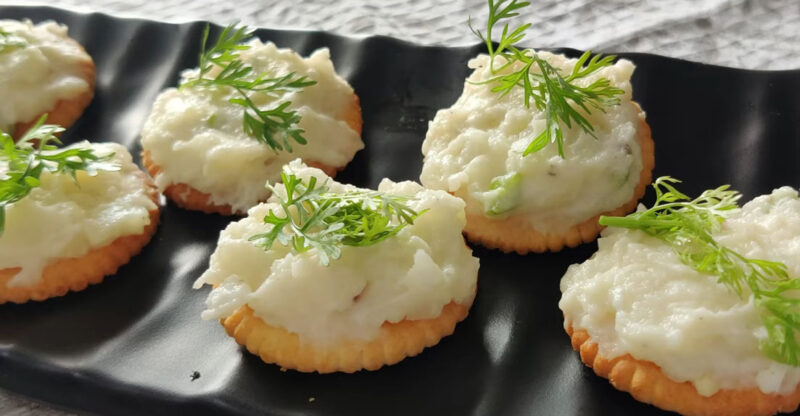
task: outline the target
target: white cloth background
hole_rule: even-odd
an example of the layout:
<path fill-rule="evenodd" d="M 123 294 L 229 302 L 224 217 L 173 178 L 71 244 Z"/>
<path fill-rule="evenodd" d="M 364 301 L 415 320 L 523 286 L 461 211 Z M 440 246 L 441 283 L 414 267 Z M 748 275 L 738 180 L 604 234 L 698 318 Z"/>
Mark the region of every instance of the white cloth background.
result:
<path fill-rule="evenodd" d="M 708 63 L 752 69 L 800 69 L 800 0 L 532 0 L 532 4 L 519 18 L 534 24 L 525 45 L 536 47 L 562 46 L 620 52 L 634 51 L 654 53 Z M 477 41 L 465 26 L 469 15 L 483 27 L 488 11 L 484 0 L 200 0 L 67 0 L 41 1 L 11 0 L 16 4 L 47 4 L 82 11 L 99 11 L 112 14 L 173 21 L 208 20 L 223 24 L 238 20 L 248 24 L 265 27 L 319 29 L 344 34 L 382 34 L 424 44 L 459 45 L 473 44 Z"/>
<path fill-rule="evenodd" d="M 612 52 L 647 52 L 713 64 L 752 69 L 800 69 L 800 0 L 531 0 L 533 4 L 518 18 L 533 24 L 524 45 L 535 47 L 563 46 Z M 466 21 L 470 15 L 482 29 L 488 13 L 485 0 L 234 0 L 63 0 L 43 1 L 11 0 L 13 4 L 54 6 L 80 11 L 98 11 L 120 16 L 149 18 L 169 21 L 208 20 L 224 25 L 238 20 L 250 25 L 275 28 L 317 29 L 350 35 L 382 34 L 418 43 L 454 46 L 474 44 L 478 40 L 467 30 Z M 0 414 L 24 416 L 65 414 L 0 391 Z"/>

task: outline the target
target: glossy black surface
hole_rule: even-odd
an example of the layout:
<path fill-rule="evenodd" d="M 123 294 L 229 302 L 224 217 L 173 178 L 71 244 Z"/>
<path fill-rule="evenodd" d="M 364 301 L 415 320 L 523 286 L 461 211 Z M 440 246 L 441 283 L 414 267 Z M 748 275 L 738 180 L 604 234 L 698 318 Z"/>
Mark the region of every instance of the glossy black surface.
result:
<path fill-rule="evenodd" d="M 278 415 L 504 415 L 541 414 L 546 415 L 659 414 L 658 409 L 639 403 L 584 368 L 565 335 L 558 307 L 559 279 L 569 264 L 586 259 L 597 248 L 592 244 L 554 254 L 517 256 L 476 248 L 481 264 L 478 297 L 469 317 L 457 327 L 455 334 L 420 355 L 379 371 L 354 374 L 312 375 L 280 371 L 239 348 L 218 324 L 199 319 L 207 289 L 191 290 L 192 281 L 204 270 L 218 234 L 229 219 L 183 211 L 169 204 L 163 211 L 162 224 L 152 243 L 115 276 L 82 292 L 40 303 L 0 306 L 0 386 L 39 400 L 80 411 L 105 414 L 239 414 L 262 413 Z M 749 199 L 781 185 L 800 186 L 800 71 L 758 72 L 711 66 L 644 54 L 622 54 L 637 63 L 633 94 L 647 112 L 656 143 L 656 175 L 669 174 L 687 181 L 684 188 L 692 193 L 729 182 Z M 306 54 L 319 47 L 329 46 L 337 71 L 352 84 L 362 101 L 366 147 L 337 179 L 363 186 L 375 186 L 382 177 L 417 180 L 422 161 L 420 145 L 435 110 L 451 105 L 460 93 L 468 70 L 465 63 L 482 48 L 423 47 L 383 37 L 356 39 L 315 32 L 261 30 L 260 37 Z M 96 100 L 65 138 L 120 141 L 139 154 L 138 133 L 160 89 L 175 85 L 180 69 L 196 65 L 202 23 L 176 25 L 114 18 L 99 14 L 77 14 L 50 8 L 0 7 L 0 18 L 54 19 L 70 25 L 70 33 L 93 55 L 99 71 Z M 191 381 L 195 370 L 201 377 Z"/>

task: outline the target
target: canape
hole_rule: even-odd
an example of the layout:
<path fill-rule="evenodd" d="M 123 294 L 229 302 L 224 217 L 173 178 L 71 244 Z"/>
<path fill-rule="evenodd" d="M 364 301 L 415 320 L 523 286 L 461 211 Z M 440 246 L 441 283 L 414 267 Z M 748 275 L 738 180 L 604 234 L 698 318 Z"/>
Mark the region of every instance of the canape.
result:
<path fill-rule="evenodd" d="M 96 74 L 94 62 L 81 45 L 67 35 L 67 26 L 50 21 L 34 24 L 29 20 L 0 20 L 0 89 L 3 93 L 3 99 L 0 103 L 0 129 L 17 138 L 30 128 L 43 114 L 47 113 L 49 122 L 68 128 L 78 119 L 93 98 Z"/>
<path fill-rule="evenodd" d="M 479 261 L 465 244 L 461 233 L 465 220 L 462 201 L 444 192 L 428 190 L 415 183 L 384 180 L 376 192 L 334 182 L 323 172 L 295 160 L 284 168 L 283 184 L 276 184 L 268 202 L 252 208 L 244 219 L 230 224 L 221 234 L 208 270 L 197 280 L 196 287 L 206 284 L 215 286 L 208 297 L 203 319 L 219 319 L 229 334 L 265 362 L 304 372 L 353 372 L 364 369 L 375 370 L 419 353 L 453 332 L 456 324 L 466 317 L 476 292 Z"/>
<path fill-rule="evenodd" d="M 179 88 L 168 88 L 159 95 L 142 130 L 143 163 L 159 187 L 171 201 L 184 208 L 227 215 L 242 213 L 270 196 L 263 183 L 280 179 L 281 166 L 298 157 L 332 175 L 343 168 L 363 146 L 360 136 L 362 123 L 359 99 L 347 82 L 336 73 L 327 48 L 319 49 L 306 59 L 290 49 L 279 49 L 272 42 L 263 43 L 243 28 L 227 27 L 214 46 L 204 48 L 198 68 L 183 71 Z"/>
<path fill-rule="evenodd" d="M 748 202 L 739 211 L 736 206 L 738 195 L 720 187 L 691 202 L 664 187 L 657 207 L 641 210 L 624 218 L 603 218 L 601 222 L 610 226 L 598 241 L 599 250 L 590 260 L 570 267 L 561 282 L 562 297 L 559 306 L 564 314 L 564 326 L 583 362 L 618 389 L 629 392 L 635 399 L 687 415 L 767 415 L 795 410 L 800 402 L 800 350 L 797 343 L 798 322 L 791 319 L 799 313 L 796 295 L 800 273 L 800 202 L 797 191 L 786 186 Z"/>
<path fill-rule="evenodd" d="M 58 127 L 36 125 L 33 133 L 28 133 L 15 145 L 9 135 L 0 134 L 0 257 L 0 303 L 38 301 L 85 289 L 89 285 L 101 282 L 105 277 L 114 273 L 149 242 L 156 229 L 159 218 L 158 190 L 148 176 L 135 165 L 125 147 L 115 143 L 91 143 L 84 141 L 60 149 L 53 146 Z"/>

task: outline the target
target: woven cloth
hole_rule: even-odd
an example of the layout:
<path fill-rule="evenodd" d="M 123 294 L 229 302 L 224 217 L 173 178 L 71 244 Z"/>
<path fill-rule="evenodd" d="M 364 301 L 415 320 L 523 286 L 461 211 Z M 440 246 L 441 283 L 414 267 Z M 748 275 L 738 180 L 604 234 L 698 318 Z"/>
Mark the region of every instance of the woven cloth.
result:
<path fill-rule="evenodd" d="M 751 69 L 800 69 L 800 0 L 532 0 L 533 4 L 518 17 L 533 24 L 524 45 L 535 47 L 567 47 L 618 52 L 647 52 L 712 64 Z M 347 35 L 383 34 L 421 44 L 456 46 L 474 44 L 478 40 L 470 33 L 466 23 L 469 17 L 482 29 L 489 13 L 484 0 L 389 0 L 367 1 L 343 0 L 244 0 L 229 1 L 211 0 L 55 0 L 46 2 L 11 0 L 12 4 L 53 6 L 84 12 L 97 11 L 119 16 L 138 17 L 168 21 L 206 20 L 225 25 L 237 21 L 260 27 L 324 30 Z M 0 391 L 0 414 L 21 416 L 65 414 Z"/>
<path fill-rule="evenodd" d="M 532 0 L 532 4 L 518 18 L 533 24 L 525 44 L 534 47 L 565 47 L 620 52 L 646 52 L 727 66 L 752 69 L 800 69 L 800 0 Z M 352 35 L 382 34 L 422 44 L 463 45 L 475 43 L 477 39 L 469 32 L 466 23 L 470 15 L 482 28 L 489 12 L 484 0 L 242 0 L 230 1 L 208 0 L 56 0 L 47 2 L 11 0 L 19 4 L 44 4 L 82 11 L 99 11 L 111 14 L 173 21 L 208 20 L 225 25 L 237 20 L 251 25 L 275 28 L 317 29 Z"/>

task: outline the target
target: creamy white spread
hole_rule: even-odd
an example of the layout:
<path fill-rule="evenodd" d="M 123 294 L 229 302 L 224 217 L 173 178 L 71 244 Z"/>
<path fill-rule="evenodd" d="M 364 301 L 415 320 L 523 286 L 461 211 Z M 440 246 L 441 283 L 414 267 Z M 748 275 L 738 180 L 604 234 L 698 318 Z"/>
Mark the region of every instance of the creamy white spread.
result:
<path fill-rule="evenodd" d="M 586 119 L 595 127 L 594 137 L 575 125 L 571 129 L 564 127 L 564 158 L 559 157 L 555 143 L 526 157 L 522 155 L 527 146 L 545 129 L 545 113 L 533 107 L 527 109 L 523 103 L 523 88 L 514 88 L 505 96 L 491 91 L 492 84 L 479 84 L 494 77 L 489 68 L 489 56 L 481 55 L 468 62 L 474 71 L 465 83 L 463 93 L 451 108 L 440 110 L 430 124 L 422 149 L 424 164 L 420 178 L 424 186 L 448 191 L 465 200 L 469 215 L 503 218 L 509 216 L 526 219 L 531 226 L 541 232 L 559 233 L 600 213 L 615 209 L 631 199 L 642 168 L 641 149 L 637 140 L 637 131 L 642 115 L 631 99 L 630 79 L 635 65 L 623 59 L 575 83 L 585 86 L 601 78 L 608 78 L 613 85 L 623 91 L 620 105 L 607 108 L 604 112 L 595 109 Z M 563 73 L 570 73 L 577 60 L 540 51 L 538 55 Z M 521 64 L 517 63 L 511 67 L 520 70 Z M 494 64 L 499 67 L 502 58 Z"/>
<path fill-rule="evenodd" d="M 81 67 L 92 60 L 84 50 L 67 36 L 67 26 L 48 21 L 35 25 L 30 21 L 0 20 L 0 29 L 16 39 L 22 40 L 25 46 L 10 48 L 0 52 L 0 89 L 2 96 L 0 103 L 0 129 L 9 132 L 15 123 L 27 122 L 52 109 L 57 101 L 70 99 L 84 93 L 90 86 L 83 77 Z"/>
<path fill-rule="evenodd" d="M 374 339 L 384 322 L 433 318 L 440 315 L 443 307 L 452 301 L 463 304 L 471 301 L 476 289 L 479 262 L 464 243 L 461 232 L 465 224 L 464 202 L 442 191 L 428 190 L 413 182 L 395 183 L 385 178 L 378 187 L 381 192 L 412 197 L 408 205 L 416 211 L 428 210 L 394 236 L 374 245 L 362 247 L 343 246 L 340 258 L 331 260 L 328 267 L 321 265 L 316 248 L 299 254 L 277 242 L 267 251 L 248 240 L 252 235 L 266 233 L 271 227 L 262 220 L 272 210 L 279 214 L 283 212 L 274 195 L 267 203 L 252 208 L 245 219 L 230 224 L 221 234 L 216 251 L 211 257 L 209 269 L 195 283 L 196 289 L 203 284 L 219 285 L 209 294 L 203 319 L 215 319 L 229 316 L 242 305 L 249 305 L 256 315 L 268 324 L 281 327 L 300 336 L 303 341 L 323 345 L 345 339 Z M 344 193 L 359 189 L 330 180 L 320 170 L 307 167 L 297 160 L 290 163 L 287 169 L 306 181 L 313 176 L 328 183 L 331 192 Z M 283 197 L 285 190 L 282 185 L 277 185 L 276 191 Z"/>
<path fill-rule="evenodd" d="M 251 78 L 265 71 L 278 77 L 293 72 L 299 76 L 304 75 L 317 82 L 314 86 L 273 96 L 261 93 L 250 94 L 251 99 L 262 109 L 272 108 L 280 102 L 291 101 L 290 109 L 295 110 L 302 118 L 298 126 L 305 130 L 306 145 L 293 143 L 294 152 L 274 151 L 268 146 L 247 135 L 243 129 L 243 107 L 227 101 L 239 94 L 228 88 L 210 89 L 197 88 L 167 89 L 157 99 L 142 132 L 142 145 L 162 171 L 155 179 L 157 185 L 162 189 L 171 184 L 183 183 L 210 195 L 213 203 L 220 205 L 230 205 L 237 211 L 244 212 L 269 196 L 264 183 L 278 181 L 282 166 L 295 158 L 322 163 L 328 166 L 339 167 L 346 165 L 363 145 L 359 134 L 346 123 L 346 114 L 353 112 L 353 90 L 335 71 L 327 49 L 319 49 L 305 59 L 289 49 L 278 49 L 273 43 L 249 42 L 250 49 L 240 52 L 241 60 L 254 68 Z M 197 77 L 198 69 L 183 71 L 183 80 Z"/>
<path fill-rule="evenodd" d="M 565 326 L 586 330 L 599 347 L 599 354 L 609 359 L 629 353 L 636 359 L 655 362 L 669 378 L 678 382 L 691 381 L 700 394 L 709 396 L 721 389 L 744 389 L 757 387 L 765 393 L 787 394 L 795 390 L 800 379 L 800 369 L 773 361 L 759 351 L 759 341 L 767 336 L 749 290 L 741 297 L 718 282 L 715 276 L 703 274 L 684 264 L 669 246 L 643 232 L 608 228 L 598 241 L 599 251 L 584 263 L 570 266 L 561 282 L 562 298 L 559 305 L 565 316 Z M 791 277 L 800 279 L 800 200 L 795 189 L 784 187 L 752 200 L 726 221 L 715 237 L 718 242 L 748 257 L 785 262 Z"/>
<path fill-rule="evenodd" d="M 10 204 L 6 209 L 5 230 L 0 239 L 0 269 L 21 268 L 20 272 L 9 281 L 8 287 L 35 285 L 41 278 L 41 273 L 48 264 L 56 259 L 80 257 L 92 250 L 109 244 L 120 236 L 140 234 L 150 222 L 149 211 L 157 209 L 157 205 L 151 200 L 144 181 L 145 176 L 133 162 L 126 148 L 116 143 L 91 143 L 84 141 L 65 148 L 92 148 L 98 156 L 115 154 L 109 161 L 120 168 L 116 171 L 98 171 L 94 177 L 83 171 L 77 172 L 77 185 L 70 175 L 41 173 L 41 184 L 20 201 Z M 4 178 L 7 171 L 7 162 L 0 160 L 0 178 Z"/>

